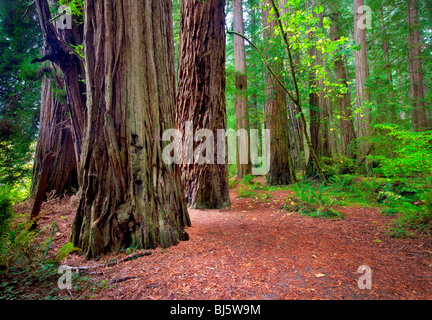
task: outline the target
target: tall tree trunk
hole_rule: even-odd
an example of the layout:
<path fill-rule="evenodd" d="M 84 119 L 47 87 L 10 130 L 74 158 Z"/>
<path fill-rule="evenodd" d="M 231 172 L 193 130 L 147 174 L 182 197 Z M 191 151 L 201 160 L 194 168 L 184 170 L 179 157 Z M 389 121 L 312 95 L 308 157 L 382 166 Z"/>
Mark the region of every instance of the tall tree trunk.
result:
<path fill-rule="evenodd" d="M 250 175 L 252 172 L 252 166 L 250 158 L 250 130 L 247 91 L 246 58 L 245 47 L 245 40 L 235 34 L 234 39 L 235 71 L 236 101 L 235 100 L 236 116 L 236 121 L 237 133 L 240 130 L 246 130 L 247 134 L 244 136 L 240 135 L 237 139 L 237 175 L 240 180 L 246 175 Z M 242 0 L 233 0 L 233 25 L 234 31 L 244 35 L 243 9 L 242 6 Z"/>
<path fill-rule="evenodd" d="M 61 196 L 67 193 L 78 189 L 77 165 L 75 155 L 74 145 L 72 137 L 71 124 L 70 119 L 67 113 L 68 109 L 65 101 L 60 101 L 61 98 L 56 97 L 55 90 L 60 90 L 64 88 L 63 81 L 60 75 L 55 74 L 54 78 L 45 77 L 42 82 L 42 86 L 39 133 L 34 161 L 31 194 L 35 194 L 37 190 L 43 167 L 44 160 L 48 153 L 52 153 L 53 157 L 48 174 L 45 192 L 49 193 L 53 192 L 57 195 Z"/>
<path fill-rule="evenodd" d="M 351 91 L 348 83 L 348 79 L 345 61 L 342 55 L 339 58 L 335 59 L 334 64 L 336 78 L 345 88 L 347 91 L 338 97 L 338 101 L 340 117 L 340 122 L 341 132 L 343 139 L 343 154 L 350 158 L 355 158 L 355 147 L 353 144 L 356 138 L 351 106 Z M 331 37 L 332 41 L 337 41 L 341 39 L 340 24 L 338 23 L 339 19 L 339 9 L 336 4 L 333 4 L 332 9 L 332 16 Z"/>
<path fill-rule="evenodd" d="M 319 96 L 319 103 L 321 127 L 322 127 L 321 134 L 321 142 L 320 140 L 321 147 L 320 147 L 323 157 L 332 157 L 330 125 L 332 118 L 330 99 L 328 96 L 328 89 L 324 82 L 324 78 L 320 77 L 317 82 L 318 82 L 318 88 L 320 89 Z M 323 23 L 324 13 L 322 12 L 317 15 L 314 11 L 314 16 L 318 17 L 318 28 L 323 29 Z M 317 63 L 319 63 L 321 67 L 325 68 L 325 66 L 321 52 L 317 49 Z"/>
<path fill-rule="evenodd" d="M 192 130 L 208 129 L 216 139 L 218 129 L 226 130 L 225 73 L 225 16 L 224 12 L 225 0 L 183 0 L 179 55 L 179 64 L 177 102 L 177 127 L 183 134 L 183 141 L 185 146 L 193 146 L 193 150 L 197 151 L 198 143 L 193 141 L 192 135 L 187 135 L 188 123 L 192 123 Z M 195 157 L 185 158 L 182 165 L 182 179 L 185 189 L 187 202 L 190 207 L 212 209 L 230 206 L 227 164 L 220 164 L 220 157 L 226 158 L 213 148 L 213 153 L 206 149 L 206 161 L 201 164 L 191 161 Z"/>
<path fill-rule="evenodd" d="M 321 117 L 322 119 L 322 99 L 320 99 L 320 93 L 315 91 L 320 87 L 320 83 L 316 76 L 315 71 L 309 73 L 309 86 L 310 90 L 309 97 L 309 104 L 310 122 L 309 129 L 311 142 L 317 157 L 320 158 L 323 156 L 322 142 L 324 130 L 322 124 Z M 318 65 L 322 64 L 321 53 L 317 50 L 316 46 L 312 46 L 309 50 L 309 56 L 316 57 L 314 64 Z M 306 170 L 307 176 L 314 176 L 316 173 L 316 169 L 314 165 L 312 155 L 309 155 L 309 159 Z M 306 10 L 313 10 L 314 6 L 313 0 L 305 2 Z M 315 32 L 311 30 L 308 34 L 309 41 L 313 41 L 315 37 Z M 313 13 L 316 18 L 316 14 L 313 11 Z M 312 67 L 311 70 L 315 70 Z"/>
<path fill-rule="evenodd" d="M 85 132 L 87 119 L 86 108 L 86 85 L 80 80 L 84 77 L 85 73 L 83 61 L 78 58 L 73 52 L 70 45 L 78 45 L 82 44 L 82 27 L 77 27 L 75 23 L 72 23 L 72 29 L 60 29 L 56 23 L 50 22 L 51 16 L 49 4 L 53 5 L 57 3 L 57 0 L 35 0 L 44 41 L 44 56 L 40 59 L 34 59 L 33 62 L 39 62 L 50 61 L 59 66 L 63 74 L 63 79 L 66 91 L 68 110 L 70 114 L 72 125 L 72 134 L 74 141 L 76 163 L 80 163 L 81 150 Z"/>
<path fill-rule="evenodd" d="M 407 0 L 408 12 L 409 47 L 409 60 L 410 72 L 411 94 L 413 109 L 413 126 L 415 131 L 422 131 L 426 129 L 431 125 L 427 118 L 424 97 L 423 72 L 422 68 L 421 47 L 419 28 L 418 11 L 418 4 L 417 0 Z"/>
<path fill-rule="evenodd" d="M 175 85 L 172 10 L 172 0 L 129 1 L 125 0 L 85 0 L 85 44 L 88 117 L 89 124 L 84 141 L 81 166 L 81 191 L 79 204 L 72 228 L 72 242 L 86 252 L 87 257 L 96 257 L 103 253 L 134 245 L 140 248 L 168 247 L 189 238 L 184 229 L 190 223 L 178 168 L 163 161 L 163 134 L 166 130 L 175 128 L 174 114 L 175 110 Z"/>
<path fill-rule="evenodd" d="M 288 120 L 286 104 L 286 93 L 280 84 L 268 73 L 266 79 L 266 100 L 265 104 L 266 124 L 266 128 L 270 130 L 270 170 L 267 176 L 267 182 L 271 185 L 286 185 L 295 182 L 295 175 L 291 153 L 291 148 L 289 139 Z M 277 24 L 276 18 L 269 19 L 269 14 L 271 6 L 270 0 L 263 1 L 263 12 L 262 16 L 264 29 L 263 34 L 265 39 L 270 40 L 275 37 L 274 32 L 276 28 Z M 271 63 L 272 69 L 279 73 L 283 68 L 283 60 L 279 59 Z M 266 50 L 270 53 L 274 53 L 270 44 Z"/>
<path fill-rule="evenodd" d="M 370 151 L 370 143 L 366 140 L 370 133 L 371 115 L 369 104 L 370 100 L 370 94 L 366 83 L 369 77 L 369 66 L 367 53 L 366 30 L 365 25 L 361 22 L 363 22 L 365 12 L 361 9 L 364 5 L 364 0 L 354 0 L 354 39 L 356 44 L 361 46 L 360 50 L 355 52 L 356 89 L 356 93 L 357 97 L 356 102 L 357 111 L 356 124 L 356 133 L 357 139 L 360 139 L 358 149 L 359 161 L 363 162 L 364 159 Z M 369 167 L 369 163 L 367 160 L 366 163 L 367 168 Z"/>
<path fill-rule="evenodd" d="M 394 100 L 394 90 L 392 70 L 390 60 L 389 48 L 389 44 L 388 37 L 385 24 L 384 15 L 384 10 L 382 6 L 379 11 L 380 15 L 380 19 L 382 36 L 382 46 L 384 55 L 385 65 L 385 70 L 387 75 L 388 83 L 388 92 L 390 101 L 388 106 L 390 114 L 390 119 L 394 124 L 397 120 L 397 112 L 396 107 L 397 105 Z"/>
<path fill-rule="evenodd" d="M 303 135 L 301 126 L 302 126 L 300 119 L 298 117 L 298 111 L 296 105 L 292 101 L 288 101 L 287 109 L 289 129 L 289 140 L 291 143 L 291 154 L 293 158 L 293 163 L 294 169 L 303 170 L 305 166 L 303 162 L 300 158 L 304 153 L 304 142 Z M 287 0 L 280 0 L 280 6 L 282 15 L 285 16 L 291 14 L 291 11 Z M 294 52 L 295 58 L 295 65 L 300 66 L 300 55 Z M 290 68 L 289 61 L 285 60 L 284 63 L 284 68 L 289 71 Z M 288 31 L 288 36 L 294 40 L 294 36 L 290 33 Z"/>

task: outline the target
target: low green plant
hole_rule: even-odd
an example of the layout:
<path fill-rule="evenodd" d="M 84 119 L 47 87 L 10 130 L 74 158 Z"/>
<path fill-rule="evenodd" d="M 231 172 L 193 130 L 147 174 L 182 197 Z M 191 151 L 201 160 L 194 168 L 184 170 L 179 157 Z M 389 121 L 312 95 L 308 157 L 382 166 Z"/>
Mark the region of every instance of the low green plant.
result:
<path fill-rule="evenodd" d="M 356 161 L 341 154 L 337 154 L 332 157 L 321 157 L 322 167 L 323 171 L 326 177 L 331 177 L 337 175 L 354 174 L 357 169 Z"/>
<path fill-rule="evenodd" d="M 326 182 L 322 182 L 317 188 L 308 183 L 303 182 L 299 184 L 294 184 L 292 188 L 295 194 L 295 197 L 288 197 L 283 208 L 287 211 L 294 211 L 300 213 L 300 214 L 318 218 L 322 218 L 343 219 L 344 217 L 341 213 L 331 207 L 337 205 L 337 200 L 332 195 L 327 192 L 329 188 L 326 186 Z"/>
<path fill-rule="evenodd" d="M 394 216 L 399 214 L 400 213 L 399 210 L 398 210 L 394 208 L 386 208 L 382 210 L 381 209 L 380 213 L 386 216 Z"/>
<path fill-rule="evenodd" d="M 352 191 L 353 189 L 352 185 L 353 183 L 354 176 L 350 175 L 344 175 L 340 176 L 332 176 L 329 180 L 328 182 L 331 187 L 334 191 L 345 191 L 349 190 Z"/>
<path fill-rule="evenodd" d="M 74 247 L 73 243 L 70 242 L 66 244 L 59 249 L 55 256 L 56 260 L 56 261 L 60 263 L 63 260 L 70 254 L 74 252 L 81 251 L 81 249 L 79 248 Z"/>

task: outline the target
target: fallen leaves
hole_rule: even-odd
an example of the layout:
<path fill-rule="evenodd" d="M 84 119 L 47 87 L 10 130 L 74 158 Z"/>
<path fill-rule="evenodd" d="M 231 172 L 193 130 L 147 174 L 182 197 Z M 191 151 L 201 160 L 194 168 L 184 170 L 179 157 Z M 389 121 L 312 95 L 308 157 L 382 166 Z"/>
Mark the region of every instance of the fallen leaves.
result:
<path fill-rule="evenodd" d="M 104 274 L 91 276 L 97 281 L 116 279 L 127 279 L 97 293 L 95 299 L 204 299 L 227 300 L 279 299 L 393 299 L 397 298 L 432 299 L 432 288 L 430 254 L 425 254 L 432 246 L 432 241 L 425 239 L 425 246 L 418 249 L 424 254 L 409 255 L 417 239 L 387 239 L 383 227 L 391 218 L 378 215 L 374 209 L 344 208 L 347 219 L 336 224 L 326 220 L 308 219 L 298 214 L 272 210 L 274 206 L 286 200 L 290 191 L 277 190 L 272 194 L 276 197 L 268 202 L 251 205 L 251 201 L 231 197 L 233 210 L 190 210 L 192 228 L 188 228 L 190 239 L 166 250 L 155 249 L 152 255 L 138 258 L 131 261 L 103 269 Z M 358 267 L 365 263 L 373 266 L 374 277 L 373 290 L 361 291 L 357 288 Z M 59 205 L 49 217 L 61 221 L 61 232 L 64 236 L 54 241 L 53 246 L 59 247 L 69 239 L 69 230 L 73 215 L 67 221 L 59 219 L 66 211 Z M 82 257 L 73 254 L 66 263 L 77 266 L 89 263 Z M 109 258 L 121 259 L 121 254 L 113 255 Z"/>

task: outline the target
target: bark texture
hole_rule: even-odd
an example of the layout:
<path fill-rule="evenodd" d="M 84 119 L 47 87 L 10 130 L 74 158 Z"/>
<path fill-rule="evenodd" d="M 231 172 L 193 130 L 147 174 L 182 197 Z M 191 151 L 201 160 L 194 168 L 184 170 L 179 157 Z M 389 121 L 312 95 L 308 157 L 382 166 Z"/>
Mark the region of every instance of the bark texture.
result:
<path fill-rule="evenodd" d="M 358 146 L 358 152 L 359 160 L 362 161 L 369 151 L 371 145 L 364 139 L 370 135 L 371 114 L 368 103 L 370 102 L 370 94 L 366 83 L 369 77 L 369 66 L 367 53 L 366 30 L 363 21 L 365 12 L 361 9 L 364 5 L 364 0 L 354 0 L 354 38 L 356 45 L 361 45 L 360 50 L 355 52 L 356 89 L 356 93 L 357 97 L 356 102 L 357 111 L 356 122 L 356 133 L 357 139 L 360 139 Z M 369 166 L 368 162 L 366 160 L 367 166 Z"/>
<path fill-rule="evenodd" d="M 174 55 L 172 21 L 172 4 L 170 0 L 129 1 L 125 0 L 87 0 L 85 4 L 85 42 L 88 119 L 88 125 L 82 152 L 80 200 L 72 228 L 72 243 L 85 251 L 88 258 L 96 257 L 103 253 L 134 245 L 140 248 L 168 247 L 188 238 L 185 227 L 191 225 L 182 189 L 179 170 L 175 166 L 164 163 L 162 157 L 164 145 L 162 137 L 165 130 L 174 128 L 175 92 Z"/>
<path fill-rule="evenodd" d="M 79 27 L 72 23 L 72 29 L 60 29 L 55 22 L 50 22 L 51 16 L 49 5 L 57 4 L 57 0 L 35 0 L 44 41 L 43 56 L 41 59 L 34 59 L 33 62 L 39 62 L 50 61 L 56 64 L 60 68 L 63 75 L 63 80 L 66 91 L 67 99 L 67 106 L 70 114 L 72 126 L 72 134 L 74 141 L 76 163 L 80 162 L 81 151 L 85 130 L 87 117 L 86 108 L 86 99 L 85 95 L 86 89 L 86 85 L 81 81 L 84 77 L 85 73 L 83 61 L 78 58 L 73 52 L 70 45 L 78 45 L 82 44 L 83 34 L 83 27 Z"/>
<path fill-rule="evenodd" d="M 191 121 L 194 132 L 201 129 L 207 129 L 211 131 L 216 143 L 217 129 L 226 130 L 225 73 L 225 16 L 224 12 L 225 0 L 182 0 L 181 11 L 182 18 L 180 35 L 177 104 L 177 127 L 183 134 L 183 145 L 192 146 L 194 151 L 200 145 L 197 141 L 193 141 L 193 137 L 186 134 L 186 123 Z M 184 185 L 188 205 L 193 208 L 201 208 L 214 209 L 230 206 L 227 164 L 218 164 L 217 157 L 224 157 L 215 146 L 214 152 L 205 155 L 208 160 L 204 164 L 190 163 L 185 157 L 181 166 L 182 172 L 182 181 Z"/>
<path fill-rule="evenodd" d="M 247 88 L 246 60 L 245 45 L 245 40 L 241 37 L 234 35 L 235 72 L 236 100 L 235 102 L 236 116 L 236 124 L 237 130 L 244 129 L 249 133 L 250 128 L 249 119 Z M 250 175 L 252 172 L 252 164 L 250 158 L 250 136 L 249 134 L 245 137 L 238 137 L 237 142 L 237 175 L 240 180 L 246 175 Z M 233 0 L 233 25 L 234 31 L 244 35 L 244 26 L 243 17 L 242 0 Z M 242 159 L 243 157 L 239 155 L 241 150 L 247 153 L 247 159 Z"/>
<path fill-rule="evenodd" d="M 267 182 L 271 185 L 286 185 L 295 182 L 295 173 L 293 167 L 293 162 L 291 156 L 291 148 L 289 138 L 287 107 L 286 106 L 286 93 L 282 86 L 275 80 L 273 76 L 267 73 L 266 82 L 266 100 L 265 104 L 266 124 L 266 128 L 270 130 L 270 170 L 267 176 Z M 263 32 L 264 38 L 270 40 L 274 35 L 274 31 L 277 26 L 277 21 L 275 17 L 269 20 L 269 15 L 271 4 L 268 0 L 263 2 L 263 24 L 265 28 Z M 282 58 L 275 62 L 271 63 L 272 69 L 277 73 L 284 69 Z M 266 51 L 270 54 L 274 53 L 270 44 Z"/>
<path fill-rule="evenodd" d="M 408 14 L 409 45 L 409 60 L 410 72 L 411 94 L 413 109 L 413 126 L 415 131 L 422 131 L 430 128 L 430 119 L 427 118 L 424 99 L 425 97 L 424 93 L 423 66 L 421 54 L 421 49 L 422 45 L 420 41 L 418 10 L 418 0 L 407 0 Z"/>
<path fill-rule="evenodd" d="M 52 162 L 50 166 L 47 178 L 45 192 L 61 196 L 69 192 L 74 193 L 78 188 L 77 166 L 71 128 L 71 122 L 67 112 L 68 110 L 66 101 L 61 101 L 55 92 L 56 90 L 60 91 L 64 87 L 62 78 L 57 74 L 53 78 L 49 77 L 45 77 L 42 82 L 41 107 L 39 125 L 39 133 L 34 161 L 31 194 L 35 194 L 37 190 L 42 172 L 44 160 L 48 153 L 53 153 Z"/>
<path fill-rule="evenodd" d="M 338 100 L 340 120 L 341 132 L 343 139 L 342 149 L 344 155 L 351 158 L 355 158 L 355 146 L 354 144 L 356 137 L 351 106 L 351 91 L 348 82 L 347 72 L 344 58 L 341 54 L 334 62 L 335 75 L 338 82 L 342 84 L 346 88 L 346 92 L 339 96 Z M 339 9 L 337 4 L 333 4 L 332 9 L 332 15 L 331 37 L 332 41 L 337 41 L 341 39 L 340 24 L 338 24 L 339 18 Z"/>

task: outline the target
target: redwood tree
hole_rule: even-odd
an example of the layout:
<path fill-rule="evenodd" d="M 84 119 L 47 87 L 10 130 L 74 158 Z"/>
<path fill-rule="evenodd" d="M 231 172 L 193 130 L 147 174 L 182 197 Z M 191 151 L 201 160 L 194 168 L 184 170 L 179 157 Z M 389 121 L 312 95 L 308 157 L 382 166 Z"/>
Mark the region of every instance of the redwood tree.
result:
<path fill-rule="evenodd" d="M 429 129 L 430 123 L 427 118 L 425 104 L 424 100 L 425 96 L 424 92 L 423 69 L 422 65 L 421 50 L 422 45 L 420 39 L 418 12 L 418 0 L 407 0 L 409 40 L 409 62 L 410 72 L 411 94 L 413 109 L 413 126 L 415 131 L 421 131 L 427 129 Z"/>
<path fill-rule="evenodd" d="M 345 59 L 343 55 L 339 55 L 337 59 L 334 60 L 334 67 L 336 79 L 346 88 L 346 92 L 342 94 L 338 97 L 340 120 L 341 134 L 343 138 L 343 150 L 345 155 L 351 158 L 355 158 L 355 148 L 353 144 L 356 138 L 356 134 L 352 117 L 351 100 L 351 91 L 348 82 L 348 77 Z M 341 39 L 341 30 L 339 20 L 339 5 L 335 2 L 331 7 L 331 15 L 332 19 L 331 32 L 331 37 L 332 41 L 337 41 Z"/>
<path fill-rule="evenodd" d="M 235 106 L 236 112 L 236 123 L 237 131 L 243 129 L 249 133 L 250 126 L 249 121 L 247 90 L 246 58 L 245 47 L 245 41 L 242 37 L 234 35 L 235 76 L 236 96 Z M 237 176 L 241 179 L 246 175 L 250 175 L 252 172 L 252 164 L 250 158 L 250 136 L 249 134 L 245 137 L 239 136 L 237 142 Z M 244 26 L 243 15 L 242 0 L 233 0 L 233 25 L 234 31 L 239 33 L 244 34 Z M 242 151 L 247 153 L 247 159 L 243 159 L 240 155 Z"/>
<path fill-rule="evenodd" d="M 71 123 L 66 102 L 65 97 L 60 97 L 56 91 L 60 92 L 64 85 L 62 77 L 54 71 L 54 75 L 45 76 L 42 82 L 41 103 L 39 125 L 39 135 L 37 141 L 33 170 L 32 188 L 31 193 L 36 194 L 45 159 L 49 153 L 53 153 L 53 162 L 50 166 L 46 184 L 46 188 L 42 193 L 53 193 L 56 195 L 63 195 L 78 189 L 77 166 L 71 127 Z M 48 66 L 46 70 L 52 70 Z"/>
<path fill-rule="evenodd" d="M 64 88 L 66 92 L 68 111 L 70 115 L 72 126 L 72 134 L 74 143 L 76 163 L 80 163 L 80 159 L 82 144 L 84 137 L 87 117 L 86 112 L 86 84 L 80 79 L 84 78 L 85 73 L 83 61 L 74 51 L 71 45 L 78 45 L 82 44 L 83 32 L 82 26 L 78 27 L 74 22 L 71 29 L 65 28 L 59 28 L 58 24 L 52 22 L 52 17 L 49 5 L 55 5 L 58 0 L 35 0 L 40 24 L 44 40 L 43 53 L 43 57 L 34 59 L 32 63 L 50 61 L 60 68 L 63 75 Z"/>
<path fill-rule="evenodd" d="M 135 245 L 140 248 L 168 247 L 188 238 L 185 228 L 190 222 L 178 168 L 163 161 L 163 150 L 166 143 L 162 141 L 164 131 L 175 127 L 174 115 L 175 109 L 175 81 L 172 12 L 172 0 L 129 1 L 125 0 L 85 0 L 85 43 L 88 119 L 89 123 L 83 145 L 81 167 L 81 188 L 79 204 L 72 228 L 72 242 L 86 252 L 87 257 L 96 257 L 105 252 Z"/>
<path fill-rule="evenodd" d="M 211 150 L 206 150 L 206 162 L 201 164 L 193 162 L 187 150 L 191 145 L 195 151 L 200 144 L 192 139 L 187 133 L 187 124 L 191 123 L 194 132 L 201 129 L 206 129 L 211 131 L 216 142 L 217 129 L 226 130 L 225 73 L 225 16 L 224 12 L 225 0 L 183 0 L 181 6 L 181 14 L 182 18 L 180 32 L 177 104 L 177 127 L 183 135 L 183 145 L 186 145 L 182 166 L 182 179 L 184 186 L 188 205 L 192 207 L 213 209 L 230 206 L 227 165 L 222 163 L 225 152 L 215 147 L 213 153 L 207 153 Z"/>
<path fill-rule="evenodd" d="M 266 128 L 270 130 L 270 170 L 267 176 L 267 182 L 272 185 L 285 185 L 295 182 L 295 174 L 291 157 L 289 136 L 287 111 L 286 102 L 286 93 L 284 89 L 269 72 L 266 79 L 266 100 L 265 104 L 266 122 Z M 277 18 L 269 19 L 269 15 L 271 4 L 268 0 L 263 2 L 263 24 L 265 28 L 263 32 L 265 39 L 271 40 L 275 37 L 274 32 L 277 26 Z M 283 61 L 280 59 L 271 63 L 272 69 L 279 73 L 283 68 Z M 273 51 L 270 44 L 266 51 Z"/>
<path fill-rule="evenodd" d="M 358 147 L 359 162 L 363 162 L 370 151 L 370 144 L 365 139 L 370 134 L 371 114 L 368 104 L 370 101 L 370 93 L 366 83 L 369 77 L 369 65 L 367 52 L 366 31 L 366 27 L 364 24 L 365 13 L 364 8 L 364 0 L 354 0 L 354 38 L 356 45 L 360 45 L 360 49 L 355 54 L 356 87 L 356 93 L 357 97 L 356 102 L 357 111 L 356 124 L 356 131 L 357 139 L 360 139 Z"/>

